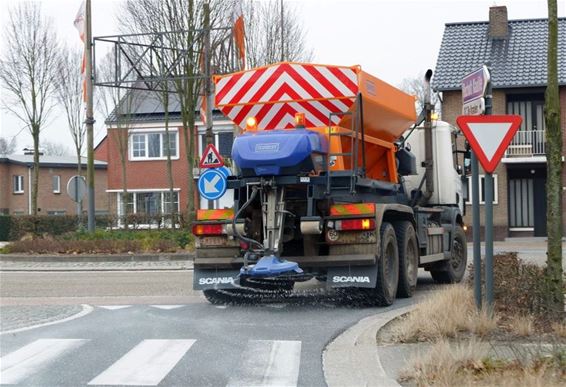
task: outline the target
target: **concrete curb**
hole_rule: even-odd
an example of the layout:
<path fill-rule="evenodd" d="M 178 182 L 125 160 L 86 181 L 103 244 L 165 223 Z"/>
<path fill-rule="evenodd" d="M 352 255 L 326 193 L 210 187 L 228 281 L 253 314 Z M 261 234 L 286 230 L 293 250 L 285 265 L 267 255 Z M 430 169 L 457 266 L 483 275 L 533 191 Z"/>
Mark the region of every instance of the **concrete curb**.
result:
<path fill-rule="evenodd" d="M 165 261 L 194 260 L 195 253 L 159 253 L 157 254 L 133 254 L 99 255 L 47 255 L 40 254 L 36 255 L 14 254 L 0 254 L 0 262 L 65 262 L 69 263 L 78 262 L 124 262 Z"/>
<path fill-rule="evenodd" d="M 400 386 L 396 381 L 387 375 L 381 363 L 376 340 L 377 332 L 390 321 L 411 311 L 417 305 L 411 305 L 365 318 L 333 340 L 325 349 L 323 353 L 323 369 L 326 382 L 329 387 L 364 386 L 374 386 L 379 387 Z"/>

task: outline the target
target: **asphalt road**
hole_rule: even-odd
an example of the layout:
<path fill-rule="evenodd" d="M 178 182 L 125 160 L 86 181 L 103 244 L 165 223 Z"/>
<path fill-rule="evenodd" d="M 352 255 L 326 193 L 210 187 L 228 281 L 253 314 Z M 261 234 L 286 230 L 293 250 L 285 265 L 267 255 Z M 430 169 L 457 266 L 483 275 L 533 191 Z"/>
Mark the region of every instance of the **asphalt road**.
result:
<path fill-rule="evenodd" d="M 93 311 L 80 318 L 57 324 L 0 336 L 1 374 L 0 383 L 33 386 L 132 385 L 193 386 L 227 386 L 280 385 L 325 386 L 321 352 L 331 340 L 363 317 L 408 305 L 415 300 L 398 300 L 391 308 L 365 308 L 354 305 L 348 296 L 326 294 L 315 286 L 304 288 L 291 297 L 267 300 L 252 306 L 215 306 L 208 304 L 204 298 L 191 290 L 192 271 L 134 272 L 31 272 L 1 273 L 0 303 L 14 308 L 32 305 L 68 305 L 89 304 Z M 418 292 L 422 294 L 430 288 L 428 276 L 424 274 Z"/>

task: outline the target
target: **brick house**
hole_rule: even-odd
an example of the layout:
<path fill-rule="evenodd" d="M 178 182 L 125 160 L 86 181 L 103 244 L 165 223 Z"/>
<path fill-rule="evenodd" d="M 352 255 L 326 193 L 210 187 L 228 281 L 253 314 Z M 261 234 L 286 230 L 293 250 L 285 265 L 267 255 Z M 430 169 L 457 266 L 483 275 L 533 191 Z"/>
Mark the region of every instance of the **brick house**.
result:
<path fill-rule="evenodd" d="M 37 206 L 39 215 L 76 215 L 76 205 L 66 193 L 67 183 L 71 177 L 77 175 L 77 161 L 75 157 L 57 156 L 48 156 L 40 155 L 39 181 Z M 0 159 L 0 214 L 11 214 L 18 215 L 31 214 L 31 187 L 33 175 L 33 155 L 9 155 Z M 105 193 L 106 187 L 106 162 L 95 160 L 95 197 L 96 213 L 108 213 L 108 201 Z M 86 159 L 83 159 L 82 168 L 86 172 Z"/>
<path fill-rule="evenodd" d="M 495 238 L 500 240 L 506 237 L 525 236 L 546 236 L 546 173 L 544 103 L 547 67 L 547 19 L 508 20 L 506 6 L 494 6 L 489 9 L 489 21 L 446 24 L 433 81 L 433 88 L 442 93 L 442 119 L 455 125 L 457 116 L 462 114 L 461 80 L 464 76 L 485 64 L 490 65 L 493 91 L 493 114 L 517 114 L 522 116 L 523 123 L 494 174 L 494 224 Z M 560 93 L 561 125 L 563 132 L 564 149 L 566 149 L 566 45 L 566 18 L 558 18 L 559 39 L 558 61 Z M 483 170 L 480 170 L 480 209 L 483 225 Z M 468 202 L 465 222 L 471 225 L 471 206 Z M 563 182 L 566 181 L 566 169 L 563 170 Z M 564 209 L 566 205 L 565 194 L 562 199 Z"/>
<path fill-rule="evenodd" d="M 96 158 L 107 160 L 108 164 L 107 191 L 112 212 L 122 217 L 122 195 L 123 188 L 120 152 L 120 136 L 127 132 L 127 138 L 122 137 L 122 144 L 127 144 L 126 175 L 126 186 L 128 194 L 125 212 L 141 215 L 154 215 L 170 213 L 171 202 L 179 212 L 183 212 L 187 204 L 187 167 L 185 143 L 178 103 L 171 97 L 169 117 L 170 145 L 172 163 L 174 191 L 173 200 L 169 200 L 169 188 L 166 165 L 166 138 L 163 108 L 161 101 L 151 92 L 135 90 L 137 102 L 125 118 L 112 113 L 106 120 L 107 134 L 95 149 Z M 219 112 L 215 111 L 213 115 L 214 123 L 215 144 L 222 156 L 226 159 L 230 157 L 234 130 L 234 125 Z M 233 194 L 228 192 L 220 199 L 210 203 L 200 199 L 195 187 L 195 206 L 202 208 L 224 208 L 233 206 Z M 198 178 L 198 160 L 205 147 L 205 128 L 200 120 L 195 122 L 197 131 L 196 140 L 194 177 Z"/>

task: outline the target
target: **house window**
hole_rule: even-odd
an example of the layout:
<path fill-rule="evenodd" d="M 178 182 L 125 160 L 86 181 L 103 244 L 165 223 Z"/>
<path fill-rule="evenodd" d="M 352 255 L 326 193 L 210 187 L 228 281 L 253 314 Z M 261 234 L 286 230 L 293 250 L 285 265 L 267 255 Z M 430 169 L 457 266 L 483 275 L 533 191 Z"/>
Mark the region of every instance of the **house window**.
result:
<path fill-rule="evenodd" d="M 225 158 L 230 158 L 231 156 L 232 147 L 234 140 L 234 135 L 232 131 L 228 132 L 221 132 L 215 133 L 214 138 L 214 144 L 222 157 Z M 199 155 L 203 156 L 202 155 L 207 145 L 206 140 L 206 135 L 201 133 L 199 144 Z"/>
<path fill-rule="evenodd" d="M 178 153 L 178 135 L 177 131 L 169 131 L 169 141 L 167 141 L 167 136 L 165 132 L 135 133 L 132 136 L 130 155 L 132 160 L 164 159 L 167 157 L 167 144 L 169 144 L 170 156 L 177 159 Z"/>
<path fill-rule="evenodd" d="M 232 146 L 233 142 L 233 138 L 234 136 L 232 132 L 225 132 L 223 133 L 219 133 L 217 143 L 218 141 L 218 150 L 221 156 L 226 157 L 231 157 Z"/>
<path fill-rule="evenodd" d="M 479 184 L 480 204 L 485 204 L 485 175 L 479 175 Z M 498 178 L 496 174 L 493 174 L 493 204 L 498 204 Z M 468 176 L 467 189 L 467 197 L 465 200 L 466 204 L 471 205 L 472 203 L 472 189 L 471 176 Z"/>
<path fill-rule="evenodd" d="M 153 191 L 148 191 L 146 192 L 130 192 L 126 194 L 126 204 L 125 209 L 127 214 L 145 215 L 150 217 L 162 215 L 166 215 L 171 213 L 172 208 L 176 208 L 176 212 L 179 212 L 179 192 L 177 191 L 173 192 L 172 202 L 170 198 L 171 196 L 169 191 L 161 191 L 157 192 Z M 118 204 L 118 212 L 119 216 L 123 216 L 122 203 L 123 192 L 117 192 Z"/>
<path fill-rule="evenodd" d="M 14 175 L 13 178 L 13 193 L 15 194 L 19 194 L 24 193 L 24 176 L 20 175 Z"/>
<path fill-rule="evenodd" d="M 47 215 L 52 216 L 59 216 L 67 214 L 65 210 L 53 210 L 51 211 L 47 211 Z"/>
<path fill-rule="evenodd" d="M 512 156 L 536 156 L 545 155 L 545 145 L 546 139 L 544 113 L 544 96 L 541 94 L 517 95 L 512 94 L 507 96 L 507 113 L 522 116 L 522 122 L 518 131 L 512 140 L 506 154 Z"/>
<path fill-rule="evenodd" d="M 60 177 L 59 175 L 56 175 L 52 176 L 52 189 L 54 194 L 59 194 L 60 192 Z"/>

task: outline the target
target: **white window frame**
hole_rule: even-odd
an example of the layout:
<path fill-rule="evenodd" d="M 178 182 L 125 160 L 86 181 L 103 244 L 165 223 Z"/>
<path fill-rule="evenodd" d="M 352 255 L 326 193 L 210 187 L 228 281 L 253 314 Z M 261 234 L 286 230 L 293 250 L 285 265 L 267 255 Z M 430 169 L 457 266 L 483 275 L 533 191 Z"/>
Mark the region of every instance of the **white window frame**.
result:
<path fill-rule="evenodd" d="M 24 192 L 24 176 L 22 175 L 13 175 L 13 181 L 12 179 L 13 187 L 13 191 L 11 191 L 15 194 L 23 194 Z"/>
<path fill-rule="evenodd" d="M 160 207 L 161 214 L 164 214 L 165 204 L 164 198 L 165 194 L 169 193 L 169 189 L 137 189 L 133 190 L 128 190 L 127 193 L 132 195 L 133 205 L 133 214 L 137 214 L 137 193 L 160 193 L 161 196 L 160 201 L 161 209 Z M 119 218 L 119 227 L 122 227 L 121 217 L 125 215 L 121 212 L 122 204 L 122 190 L 109 190 L 106 192 L 115 192 L 117 196 L 117 214 Z M 177 193 L 177 213 L 180 214 L 180 189 L 175 187 L 173 191 Z M 141 226 L 149 228 L 154 227 L 150 224 L 146 224 Z M 174 226 L 178 228 L 178 225 Z"/>
<path fill-rule="evenodd" d="M 53 193 L 56 194 L 60 194 L 61 192 L 61 176 L 59 175 L 53 175 L 52 178 L 52 189 L 54 184 L 56 181 L 56 188 L 53 189 Z"/>
<path fill-rule="evenodd" d="M 162 160 L 166 160 L 167 156 L 164 151 L 164 145 L 163 140 L 166 133 L 165 129 L 161 128 L 150 128 L 146 129 L 136 129 L 130 130 L 129 134 L 131 138 L 129 142 L 129 161 L 141 161 Z M 164 155 L 157 157 L 149 157 L 149 145 L 148 136 L 151 134 L 160 134 L 160 153 Z M 135 135 L 143 135 L 145 138 L 144 144 L 145 146 L 145 156 L 134 156 L 134 144 L 133 137 Z M 169 135 L 174 136 L 176 145 L 175 151 L 176 155 L 171 157 L 172 160 L 179 160 L 179 131 L 176 129 L 169 129 Z"/>
<path fill-rule="evenodd" d="M 493 205 L 498 204 L 498 175 L 493 173 L 493 180 L 494 192 Z M 465 202 L 466 205 L 473 205 L 472 194 L 472 185 L 471 176 L 467 176 L 468 194 L 468 198 Z M 484 205 L 485 201 L 481 199 L 482 186 L 483 186 L 485 175 L 478 175 L 479 185 L 480 205 Z"/>

